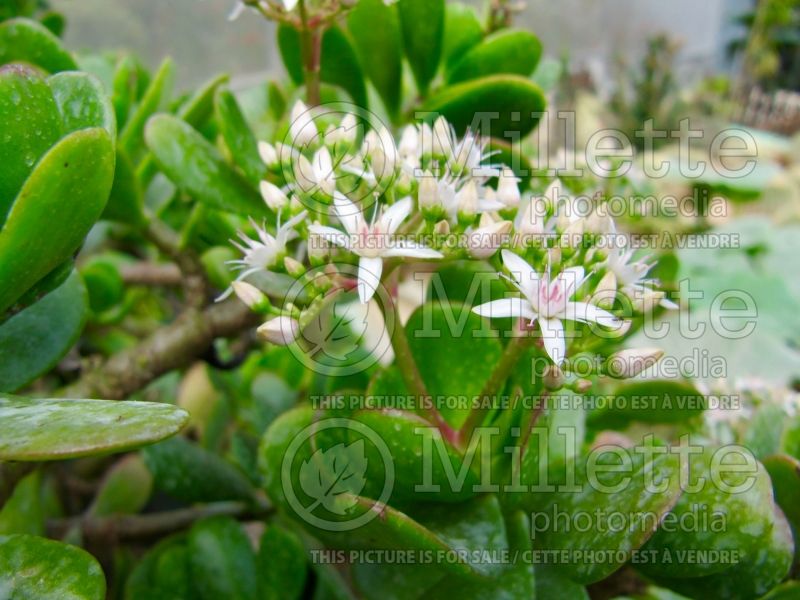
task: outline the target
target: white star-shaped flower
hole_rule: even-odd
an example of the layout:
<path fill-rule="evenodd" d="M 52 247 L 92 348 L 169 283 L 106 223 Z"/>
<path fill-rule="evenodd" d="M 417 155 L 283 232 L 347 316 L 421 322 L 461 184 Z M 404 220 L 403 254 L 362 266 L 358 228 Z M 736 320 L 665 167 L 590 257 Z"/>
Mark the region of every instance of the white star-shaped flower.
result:
<path fill-rule="evenodd" d="M 411 241 L 395 239 L 395 233 L 411 212 L 414 204 L 411 198 L 402 199 L 378 214 L 371 224 L 366 221 L 362 213 L 352 202 L 339 192 L 334 192 L 334 207 L 336 214 L 346 233 L 333 228 L 314 224 L 309 229 L 310 233 L 317 235 L 330 242 L 347 249 L 359 256 L 358 292 L 361 302 L 367 302 L 374 294 L 380 282 L 384 258 L 401 257 L 426 259 L 443 258 L 441 253 Z"/>
<path fill-rule="evenodd" d="M 479 315 L 491 318 L 505 318 L 512 317 L 529 319 L 531 325 L 536 321 L 539 325 L 545 350 L 552 360 L 559 366 L 565 358 L 566 346 L 562 321 L 594 322 L 607 327 L 617 328 L 623 323 L 612 314 L 589 303 L 569 301 L 584 279 L 584 267 L 573 267 L 564 270 L 551 280 L 549 274 L 540 275 L 522 258 L 510 251 L 502 250 L 502 256 L 504 264 L 513 277 L 512 282 L 521 293 L 522 297 L 499 299 L 474 307 L 473 311 Z"/>

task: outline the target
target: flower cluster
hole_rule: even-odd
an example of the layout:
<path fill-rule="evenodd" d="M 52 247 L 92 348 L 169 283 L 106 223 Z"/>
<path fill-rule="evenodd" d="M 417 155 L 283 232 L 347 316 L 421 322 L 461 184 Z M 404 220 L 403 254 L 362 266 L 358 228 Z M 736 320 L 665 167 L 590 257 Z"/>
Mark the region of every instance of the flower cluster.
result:
<path fill-rule="evenodd" d="M 258 271 L 278 271 L 303 279 L 307 267 L 327 265 L 326 275 L 308 282 L 320 297 L 335 288 L 357 289 L 361 303 L 370 302 L 385 277 L 402 262 L 473 260 L 490 261 L 509 282 L 513 297 L 497 298 L 473 308 L 483 317 L 519 319 L 524 329 L 536 331 L 547 354 L 559 366 L 569 353 L 594 348 L 585 335 L 567 345 L 565 322 L 603 334 L 618 343 L 636 316 L 659 305 L 672 305 L 648 274 L 653 265 L 620 242 L 613 220 L 596 208 L 580 212 L 566 186 L 556 179 L 539 192 L 522 192 L 520 177 L 499 162 L 489 140 L 470 132 L 460 139 L 445 119 L 405 127 L 397 140 L 385 126 L 366 128 L 363 116 L 317 114 L 299 101 L 293 108 L 285 139 L 279 144 L 260 143 L 259 151 L 271 174 L 260 186 L 265 203 L 279 216 L 275 235 L 252 222 L 253 237 L 243 233 L 235 244 L 244 256 L 233 265 L 241 271 L 238 282 Z M 283 343 L 295 338 L 300 328 L 282 321 L 269 339 Z M 357 263 L 357 279 L 340 277 L 334 264 Z M 292 305 L 289 312 L 272 309 L 278 318 L 295 318 L 300 309 Z M 250 306 L 269 304 L 248 290 L 244 297 Z"/>

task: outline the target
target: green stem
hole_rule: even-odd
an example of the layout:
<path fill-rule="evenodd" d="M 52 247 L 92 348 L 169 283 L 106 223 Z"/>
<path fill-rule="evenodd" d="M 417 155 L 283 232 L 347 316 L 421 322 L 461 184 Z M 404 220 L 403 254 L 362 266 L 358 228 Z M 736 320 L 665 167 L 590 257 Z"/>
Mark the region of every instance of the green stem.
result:
<path fill-rule="evenodd" d="M 417 396 L 423 416 L 439 429 L 444 439 L 452 444 L 456 445 L 458 438 L 458 432 L 449 425 L 434 404 L 419 371 L 411 351 L 405 331 L 401 323 L 396 304 L 390 292 L 382 294 L 385 322 L 390 325 L 389 319 L 391 318 L 393 322 L 390 339 L 395 356 L 395 360 L 405 384 L 409 391 Z"/>
<path fill-rule="evenodd" d="M 510 341 L 495 368 L 481 391 L 478 404 L 474 406 L 459 432 L 459 438 L 462 442 L 469 440 L 475 428 L 481 425 L 492 408 L 489 400 L 496 398 L 508 378 L 524 353 L 528 348 L 534 338 L 524 332 Z"/>
<path fill-rule="evenodd" d="M 319 105 L 321 100 L 320 88 L 321 47 L 323 28 L 320 26 L 312 27 L 309 22 L 304 0 L 300 0 L 299 7 L 301 22 L 301 50 L 306 90 L 306 99 L 309 106 Z"/>

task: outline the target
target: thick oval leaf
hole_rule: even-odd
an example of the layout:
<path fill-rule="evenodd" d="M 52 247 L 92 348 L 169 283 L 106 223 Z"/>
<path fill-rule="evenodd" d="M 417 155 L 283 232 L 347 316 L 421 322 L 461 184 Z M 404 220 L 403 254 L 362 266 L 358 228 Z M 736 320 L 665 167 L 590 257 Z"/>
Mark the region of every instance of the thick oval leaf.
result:
<path fill-rule="evenodd" d="M 153 475 L 155 488 L 186 502 L 206 502 L 230 500 L 240 500 L 249 501 L 253 499 L 254 490 L 245 476 L 235 467 L 219 456 L 208 451 L 182 437 L 177 437 L 144 449 L 142 453 L 146 465 Z"/>
<path fill-rule="evenodd" d="M 214 517 L 196 522 L 188 533 L 187 544 L 190 569 L 194 587 L 197 593 L 195 597 L 204 600 L 218 600 L 223 598 L 233 600 L 251 600 L 255 598 L 257 586 L 256 561 L 254 552 L 247 536 L 238 522 L 229 517 Z"/>
<path fill-rule="evenodd" d="M 341 87 L 349 94 L 353 102 L 362 107 L 368 107 L 367 94 L 364 77 L 357 55 L 348 35 L 337 25 L 326 30 L 322 38 L 320 78 L 323 82 Z M 278 30 L 278 44 L 284 64 L 293 81 L 300 86 L 304 81 L 300 36 L 296 29 L 287 25 L 281 25 Z"/>
<path fill-rule="evenodd" d="M 93 76 L 86 73 L 76 72 L 64 72 L 52 76 L 47 80 L 62 117 L 63 129 L 65 133 L 96 127 L 105 129 L 113 141 L 116 137 L 116 119 L 113 106 L 100 81 Z"/>
<path fill-rule="evenodd" d="M 524 78 L 516 75 L 495 75 L 446 87 L 426 101 L 420 111 L 431 112 L 431 118 L 441 114 L 462 133 L 468 128 L 479 129 L 482 135 L 488 135 L 502 140 L 507 139 L 506 132 L 517 132 L 523 137 L 535 128 L 545 107 L 545 99 L 540 89 L 535 84 Z M 489 119 L 489 126 L 480 126 L 484 119 Z"/>
<path fill-rule="evenodd" d="M 754 545 L 743 548 L 737 564 L 731 568 L 720 573 L 705 576 L 680 579 L 658 578 L 657 582 L 666 587 L 693 598 L 724 598 L 728 600 L 748 600 L 760 597 L 786 578 L 791 567 L 794 545 L 789 525 L 780 510 L 773 506 L 774 514 L 772 518 L 773 526 L 764 532 L 763 539 Z"/>
<path fill-rule="evenodd" d="M 772 482 L 775 500 L 785 515 L 792 529 L 795 539 L 795 560 L 800 562 L 800 545 L 798 535 L 800 531 L 800 461 L 786 455 L 775 455 L 765 459 L 763 463 L 769 474 Z"/>
<path fill-rule="evenodd" d="M 426 96 L 430 84 L 437 73 L 442 53 L 445 23 L 445 17 L 446 5 L 445 0 L 400 0 L 397 6 L 399 11 L 405 51 L 421 96 Z"/>
<path fill-rule="evenodd" d="M 27 180 L 14 203 L 0 234 L 0 314 L 4 311 L 38 281 L 75 252 L 92 226 L 101 215 L 110 191 L 114 173 L 114 154 L 111 140 L 106 130 L 95 128 L 75 132 L 63 139 L 45 155 Z"/>
<path fill-rule="evenodd" d="M 213 208 L 255 217 L 270 214 L 258 193 L 240 176 L 223 162 L 217 150 L 192 127 L 176 117 L 162 114 L 154 116 L 148 123 L 145 133 L 147 144 L 164 173 L 182 190 Z"/>
<path fill-rule="evenodd" d="M 63 47 L 59 38 L 38 22 L 23 18 L 8 19 L 0 25 L 0 64 L 4 64 L 17 61 L 32 64 L 52 73 L 61 71 L 76 70 L 78 67 L 73 58 Z"/>
<path fill-rule="evenodd" d="M 567 464 L 551 464 L 538 484 L 521 500 L 524 508 L 531 511 L 532 533 L 535 548 L 547 551 L 566 552 L 566 560 L 552 565 L 555 575 L 583 584 L 599 581 L 620 568 L 650 538 L 665 515 L 675 506 L 681 495 L 681 482 L 685 480 L 686 471 L 677 454 L 658 454 L 648 457 L 641 453 L 613 446 L 613 453 L 604 453 L 597 456 L 597 468 L 593 468 L 587 460 L 578 460 L 574 468 Z M 575 527 L 563 521 L 562 515 L 573 516 Z M 598 560 L 583 560 L 581 556 L 599 556 Z M 613 549 L 614 553 L 608 557 L 601 553 Z M 546 493 L 536 490 L 556 488 Z"/>
<path fill-rule="evenodd" d="M 478 484 L 478 476 L 468 463 L 465 467 L 462 455 L 443 439 L 439 431 L 417 415 L 395 410 L 374 411 L 366 410 L 355 413 L 352 418 L 364 424 L 379 436 L 386 446 L 393 459 L 394 477 L 392 496 L 393 502 L 461 502 L 475 496 L 474 486 Z M 365 443 L 367 461 L 365 495 L 369 497 L 378 497 L 386 475 L 381 457 L 374 445 Z M 424 482 L 425 459 L 430 459 L 430 483 L 439 487 L 439 491 L 416 491 Z M 348 439 L 350 443 L 363 438 L 357 431 L 351 431 Z M 422 448 L 431 448 L 433 457 L 423 457 Z M 476 456 L 475 463 L 480 461 Z"/>
<path fill-rule="evenodd" d="M 252 184 L 256 185 L 266 176 L 266 167 L 259 157 L 258 143 L 245 118 L 233 94 L 228 89 L 219 89 L 215 95 L 213 105 L 218 127 L 232 158 Z"/>
<path fill-rule="evenodd" d="M 179 534 L 162 540 L 149 551 L 135 567 L 125 583 L 124 600 L 157 599 L 181 599 L 194 598 L 196 593 L 191 579 L 189 550 L 185 534 Z"/>
<path fill-rule="evenodd" d="M 426 505 L 413 515 L 418 521 L 409 521 L 421 528 L 418 532 L 397 530 L 408 536 L 401 548 L 408 551 L 427 549 L 420 534 L 430 535 L 445 546 L 453 559 L 458 552 L 464 562 L 457 572 L 447 565 L 452 559 L 441 560 L 441 554 L 430 554 L 433 560 L 429 563 L 409 564 L 354 563 L 353 572 L 357 587 L 364 592 L 369 600 L 410 600 L 414 598 L 441 598 L 443 588 L 465 593 L 461 585 L 475 586 L 485 593 L 481 598 L 493 598 L 491 591 L 499 593 L 504 580 L 519 591 L 526 589 L 504 566 L 492 558 L 503 553 L 510 555 L 520 549 L 519 557 L 525 552 L 516 545 L 525 545 L 517 524 L 507 536 L 500 505 L 495 496 L 485 495 L 460 504 Z M 381 539 L 376 537 L 380 548 L 386 548 Z M 531 597 L 519 594 L 518 598 Z M 527 580 L 532 585 L 532 577 Z M 485 553 L 481 559 L 479 553 Z"/>
<path fill-rule="evenodd" d="M 448 77 L 449 83 L 457 83 L 499 73 L 506 73 L 515 74 L 527 77 L 533 73 L 541 57 L 542 47 L 537 37 L 528 31 L 518 30 L 502 30 L 490 36 L 466 53 L 463 57 L 451 70 Z"/>
<path fill-rule="evenodd" d="M 4 356 L 0 364 L 0 392 L 13 392 L 23 387 L 50 369 L 62 358 L 78 339 L 87 318 L 87 294 L 81 279 L 74 271 L 67 280 L 41 300 L 15 315 L 0 325 L 0 355 Z"/>
<path fill-rule="evenodd" d="M 7 396 L 0 398 L 0 420 L 3 424 L 3 430 L 0 434 L 0 460 L 38 461 L 43 460 L 55 460 L 122 451 L 158 441 L 177 433 L 188 422 L 188 414 L 182 409 L 166 404 L 147 402 L 92 400 L 32 399 Z"/>
<path fill-rule="evenodd" d="M 498 337 L 493 337 L 486 321 L 472 312 L 470 306 L 453 303 L 426 303 L 413 313 L 406 326 L 406 334 L 421 375 L 426 384 L 428 393 L 436 400 L 461 397 L 470 399 L 479 395 L 501 355 L 503 348 Z M 443 415 L 453 427 L 461 427 L 469 412 L 469 407 L 439 401 L 439 408 Z"/>
<path fill-rule="evenodd" d="M 8 65 L 0 69 L 0 130 L 3 134 L 0 138 L 0 228 L 3 223 L 21 187 L 42 155 L 62 137 L 61 119 L 50 89 L 45 81 L 31 68 L 21 65 Z"/>
<path fill-rule="evenodd" d="M 13 535 L 0 538 L 0 587 L 4 597 L 23 600 L 54 598 L 61 600 L 101 600 L 105 598 L 106 585 L 101 567 L 93 557 L 82 549 L 66 544 L 29 535 Z"/>
<path fill-rule="evenodd" d="M 120 132 L 119 141 L 120 146 L 133 158 L 137 158 L 144 142 L 142 136 L 149 118 L 160 109 L 166 105 L 173 85 L 175 68 L 171 60 L 167 59 L 162 64 L 150 83 L 144 95 L 136 108 Z"/>
<path fill-rule="evenodd" d="M 107 204 L 101 218 L 131 225 L 139 225 L 145 222 L 142 186 L 136 174 L 132 161 L 124 150 L 119 145 L 117 148 L 114 180 Z"/>
<path fill-rule="evenodd" d="M 517 512 L 508 516 L 505 524 L 510 554 L 510 559 L 499 572 L 490 577 L 477 579 L 447 577 L 425 593 L 424 597 L 431 600 L 453 596 L 463 600 L 481 600 L 485 598 L 491 598 L 495 600 L 516 600 L 524 598 L 535 598 L 537 590 L 534 579 L 534 568 L 528 558 L 532 549 L 531 543 L 529 518 L 523 512 Z"/>
<path fill-rule="evenodd" d="M 622 384 L 610 395 L 614 399 L 591 417 L 595 427 L 616 428 L 622 429 L 631 422 L 660 423 L 682 423 L 703 414 L 707 406 L 707 399 L 691 382 L 672 380 L 646 380 Z"/>
<path fill-rule="evenodd" d="M 301 541 L 297 535 L 276 524 L 270 524 L 261 537 L 259 551 L 257 557 L 257 571 L 259 595 L 260 600 L 299 600 L 302 596 L 306 583 L 308 568 L 305 550 Z"/>
<path fill-rule="evenodd" d="M 458 2 L 447 3 L 443 52 L 443 56 L 446 68 L 450 69 L 461 60 L 468 51 L 481 42 L 485 33 L 474 8 L 474 7 Z"/>
<path fill-rule="evenodd" d="M 400 108 L 402 88 L 402 37 L 397 12 L 392 6 L 386 6 L 382 0 L 361 0 L 351 12 L 348 18 L 348 27 L 358 54 L 360 62 L 382 99 L 390 115 L 396 115 Z"/>
<path fill-rule="evenodd" d="M 114 515 L 135 514 L 144 508 L 150 497 L 153 486 L 153 480 L 152 476 L 139 455 L 132 454 L 126 456 L 109 469 L 103 478 L 100 488 L 88 510 L 88 514 L 101 517 Z"/>
<path fill-rule="evenodd" d="M 13 493 L 5 503 L 0 511 L 0 535 L 19 534 L 44 535 L 45 529 L 45 516 L 42 505 L 42 483 L 41 470 L 37 469 L 18 482 L 14 488 Z"/>
<path fill-rule="evenodd" d="M 689 481 L 698 489 L 686 490 L 672 512 L 678 523 L 684 523 L 690 518 L 701 519 L 710 526 L 694 531 L 682 531 L 680 527 L 668 529 L 663 527 L 653 536 L 643 550 L 655 550 L 659 556 L 668 555 L 671 559 L 639 566 L 642 572 L 652 576 L 676 578 L 708 576 L 726 571 L 733 566 L 722 551 L 747 553 L 763 544 L 768 544 L 775 524 L 773 493 L 770 479 L 763 465 L 750 456 L 755 471 L 750 472 L 748 466 L 739 460 L 735 464 L 744 466 L 740 472 L 722 471 L 719 465 L 713 467 L 713 456 L 728 449 L 707 448 L 703 453 L 693 455 L 689 462 Z M 731 447 L 732 456 L 744 456 L 746 449 Z M 698 559 L 691 561 L 677 559 L 696 551 Z M 725 526 L 721 532 L 711 528 L 715 520 Z M 733 461 L 729 458 L 720 464 L 730 465 Z"/>

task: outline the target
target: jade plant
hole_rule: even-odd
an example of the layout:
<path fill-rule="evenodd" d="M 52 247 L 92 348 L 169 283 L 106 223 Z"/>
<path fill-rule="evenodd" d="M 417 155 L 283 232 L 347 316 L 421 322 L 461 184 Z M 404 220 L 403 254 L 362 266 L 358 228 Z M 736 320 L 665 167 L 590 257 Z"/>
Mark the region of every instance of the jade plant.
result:
<path fill-rule="evenodd" d="M 537 155 L 529 139 L 545 108 L 538 38 L 512 25 L 516 3 L 492 0 L 483 15 L 460 3 L 425 0 L 247 1 L 238 3 L 232 17 L 273 19 L 287 75 L 235 93 L 221 74 L 191 93 L 174 94 L 175 65 L 168 59 L 152 73 L 129 52 L 77 55 L 66 48 L 45 5 L 17 1 L 0 17 L 0 215 L 0 589 L 10 598 L 438 598 L 455 593 L 466 598 L 723 598 L 792 597 L 796 592 L 800 419 L 785 390 L 738 388 L 735 394 L 658 371 L 667 357 L 649 331 L 697 305 L 677 292 L 682 269 L 710 278 L 701 261 L 640 250 L 609 209 L 608 195 L 630 184 L 625 178 L 555 177 L 529 168 Z M 744 399 L 739 419 L 711 404 L 717 395 Z M 742 255 L 721 259 L 717 275 L 741 271 Z"/>

